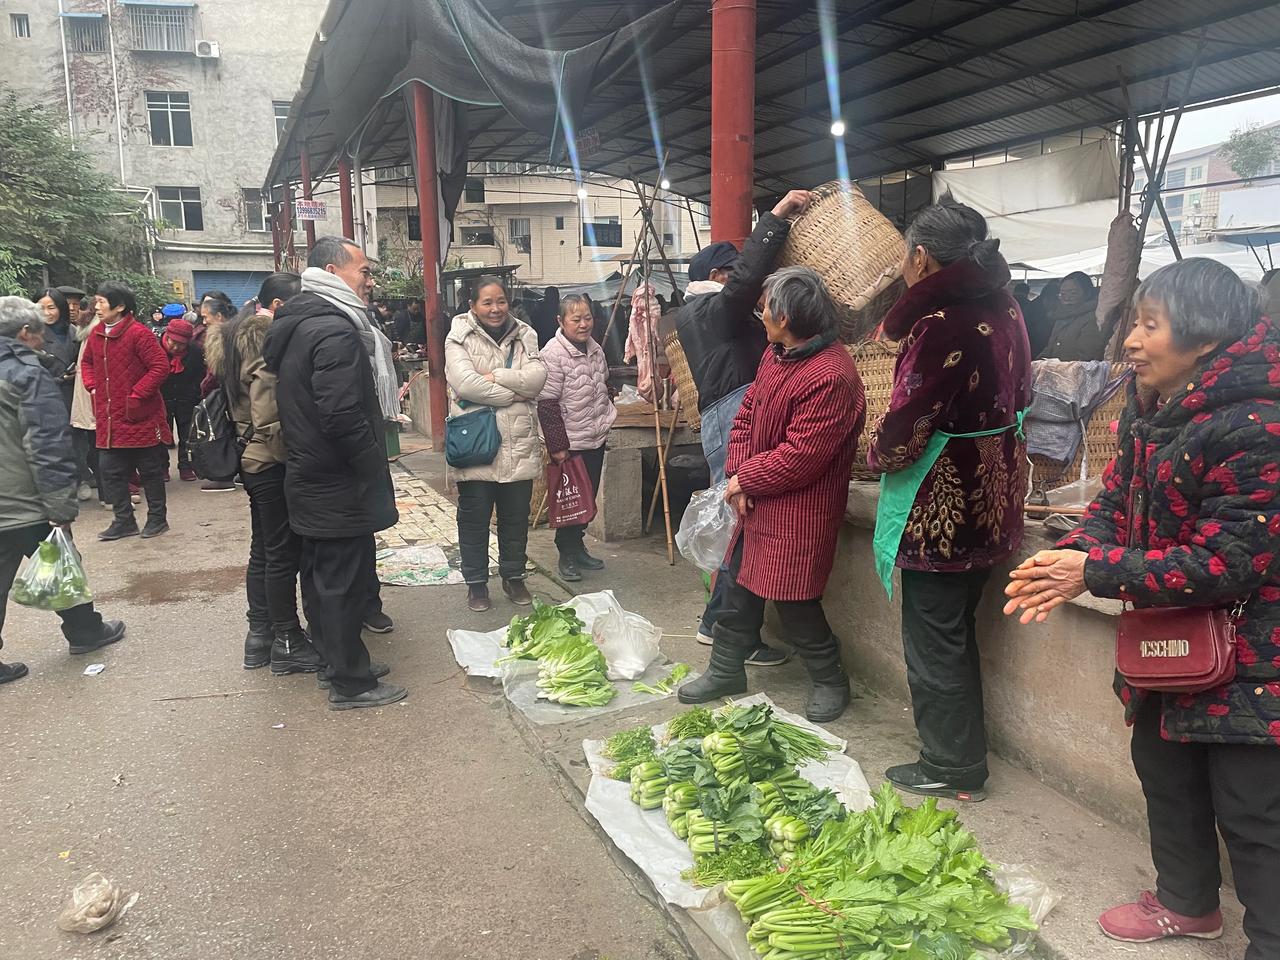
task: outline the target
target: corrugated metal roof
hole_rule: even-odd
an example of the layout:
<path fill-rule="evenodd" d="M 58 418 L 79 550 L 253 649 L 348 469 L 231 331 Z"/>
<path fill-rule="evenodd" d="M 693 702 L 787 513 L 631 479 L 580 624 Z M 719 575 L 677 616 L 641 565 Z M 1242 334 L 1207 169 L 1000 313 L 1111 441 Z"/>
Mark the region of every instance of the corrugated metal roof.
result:
<path fill-rule="evenodd" d="M 874 176 L 1119 121 L 1125 114 L 1121 70 L 1138 114 L 1155 112 L 1165 98 L 1177 101 L 1201 43 L 1200 64 L 1187 99 L 1192 104 L 1280 85 L 1280 4 L 1272 0 L 870 0 L 836 5 L 837 71 L 849 169 L 855 177 Z M 757 0 L 756 162 L 758 197 L 835 178 L 837 167 L 817 16 L 812 3 Z M 683 7 L 669 38 L 644 67 L 667 157 L 667 173 L 679 192 L 702 198 L 709 194 L 710 22 L 706 3 L 694 0 Z M 653 180 L 658 168 L 639 68 L 632 68 L 596 96 L 577 123 L 598 133 L 601 148 L 582 165 L 594 171 Z M 663 0 L 487 0 L 488 8 L 503 26 L 529 44 L 559 48 L 581 45 L 662 4 Z M 471 108 L 471 160 L 546 161 L 546 138 L 518 129 L 500 108 Z M 313 171 L 329 170 L 350 132 L 325 128 L 323 85 L 301 91 L 300 100 L 311 120 L 293 125 L 273 164 L 273 176 L 297 178 L 297 146 L 304 131 L 311 143 Z M 407 162 L 404 111 L 394 104 L 364 142 L 383 145 L 365 166 Z M 342 30 L 341 16 L 326 16 L 333 30 Z M 332 0 L 331 11 L 351 0 Z"/>

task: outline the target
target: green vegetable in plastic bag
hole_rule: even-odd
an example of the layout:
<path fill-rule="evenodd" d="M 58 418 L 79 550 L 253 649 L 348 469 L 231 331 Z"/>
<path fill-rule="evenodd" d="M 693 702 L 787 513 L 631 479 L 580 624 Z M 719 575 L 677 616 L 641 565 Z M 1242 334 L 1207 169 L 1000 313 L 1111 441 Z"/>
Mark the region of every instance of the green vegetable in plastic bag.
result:
<path fill-rule="evenodd" d="M 67 532 L 62 527 L 55 527 L 45 541 L 41 543 L 12 585 L 10 596 L 16 603 L 41 610 L 60 611 L 87 603 L 93 599 L 81 561 L 80 556 Z"/>

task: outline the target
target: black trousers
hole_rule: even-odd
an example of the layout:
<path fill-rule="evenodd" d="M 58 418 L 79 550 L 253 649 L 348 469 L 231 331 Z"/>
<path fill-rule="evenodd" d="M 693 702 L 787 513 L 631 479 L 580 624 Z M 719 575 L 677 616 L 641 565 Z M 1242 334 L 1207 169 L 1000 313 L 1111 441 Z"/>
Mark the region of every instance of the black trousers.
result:
<path fill-rule="evenodd" d="M 166 410 L 167 422 L 171 425 L 178 452 L 178 469 L 190 467 L 191 463 L 188 441 L 195 403 L 184 401 L 166 402 Z"/>
<path fill-rule="evenodd" d="M 246 571 L 246 589 L 248 604 L 248 620 L 255 625 L 270 624 L 277 634 L 299 626 L 296 594 L 301 552 L 301 538 L 291 529 L 284 489 L 285 467 L 279 464 L 257 473 L 241 472 L 250 505 L 251 525 L 250 555 Z"/>
<path fill-rule="evenodd" d="M 360 633 L 368 603 L 370 571 L 374 568 L 375 544 L 373 534 L 358 537 L 331 539 L 301 538 L 300 577 L 303 600 L 312 642 L 327 664 L 334 689 L 344 696 L 352 696 L 374 688 L 378 684 L 370 670 L 369 654 Z"/>
<path fill-rule="evenodd" d="M 1280 747 L 1263 745 L 1187 743 L 1166 741 L 1160 737 L 1161 698 L 1153 695 L 1138 711 L 1132 733 L 1131 755 L 1147 801 L 1152 857 L 1158 876 L 1157 894 L 1162 905 L 1187 916 L 1204 916 L 1218 907 L 1221 878 L 1216 830 L 1221 833 L 1230 859 L 1237 895 L 1245 908 L 1244 929 L 1250 941 L 1245 960 L 1272 960 L 1280 956 L 1280 890 L 1275 881 L 1276 864 L 1280 863 Z"/>
<path fill-rule="evenodd" d="M 943 573 L 902 570 L 902 629 L 907 673 L 917 731 L 922 742 L 921 767 L 939 780 L 975 788 L 986 781 L 988 773 L 980 658 L 976 635 L 975 616 L 990 570 Z"/>
<path fill-rule="evenodd" d="M 760 643 L 760 632 L 764 622 L 767 599 L 755 594 L 737 582 L 737 577 L 741 568 L 744 545 L 740 536 L 726 563 L 721 566 L 717 579 L 717 589 L 721 591 L 721 604 L 712 635 L 717 647 L 727 647 L 744 660 Z M 788 640 L 805 663 L 812 677 L 819 681 L 834 682 L 833 670 L 841 670 L 838 643 L 825 616 L 821 598 L 799 601 L 772 601 Z"/>
<path fill-rule="evenodd" d="M 98 450 L 96 446 L 96 430 L 88 430 L 72 427 L 72 435 L 73 445 L 79 476 L 80 482 L 97 485 L 98 463 Z"/>
<path fill-rule="evenodd" d="M 588 525 L 559 527 L 555 533 L 555 543 L 561 555 L 576 555 L 581 549 Z M 598 497 L 602 472 L 605 449 L 602 445 L 600 448 L 581 450 L 572 450 L 571 454 L 578 455 L 583 459 L 590 479 L 593 498 Z"/>
<path fill-rule="evenodd" d="M 458 503 L 457 514 L 461 567 L 465 582 L 469 584 L 486 584 L 489 576 L 488 538 L 490 521 L 496 509 L 500 575 L 503 580 L 524 580 L 526 575 L 526 556 L 532 484 L 531 480 L 506 483 L 483 481 L 462 481 L 458 483 Z"/>
<path fill-rule="evenodd" d="M 5 620 L 9 591 L 25 557 L 29 557 L 48 536 L 52 528 L 47 522 L 0 531 L 0 648 L 3 647 L 2 633 Z M 70 642 L 91 642 L 102 635 L 102 618 L 91 602 L 57 612 L 62 621 L 62 630 L 65 638 Z"/>
<path fill-rule="evenodd" d="M 100 493 L 105 501 L 111 505 L 117 521 L 134 522 L 134 512 L 128 487 L 129 480 L 136 469 L 140 477 L 142 489 L 147 501 L 149 520 L 166 521 L 167 507 L 164 473 L 168 468 L 168 450 L 163 444 L 142 448 L 99 449 Z"/>

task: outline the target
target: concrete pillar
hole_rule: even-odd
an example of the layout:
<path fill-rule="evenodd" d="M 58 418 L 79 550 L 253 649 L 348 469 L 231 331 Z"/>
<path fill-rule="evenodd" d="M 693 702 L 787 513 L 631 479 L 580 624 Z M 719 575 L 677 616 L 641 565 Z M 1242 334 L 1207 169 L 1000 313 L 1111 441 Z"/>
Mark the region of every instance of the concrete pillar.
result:
<path fill-rule="evenodd" d="M 740 245 L 751 231 L 754 142 L 754 105 L 756 6 L 755 0 L 713 0 L 711 8 L 712 42 L 711 133 L 711 241 L 729 240 Z"/>
<path fill-rule="evenodd" d="M 439 270 L 441 261 L 439 229 L 440 218 L 435 145 L 435 129 L 432 91 L 420 81 L 413 81 L 413 91 L 418 209 L 422 241 L 424 304 L 427 339 L 433 450 L 444 450 L 444 423 L 447 411 L 447 395 L 444 370 L 444 319 L 441 315 Z"/>
<path fill-rule="evenodd" d="M 597 516 L 588 527 L 589 533 L 601 541 L 610 542 L 637 538 L 643 535 L 642 515 L 643 505 L 643 450 L 637 446 L 607 449 L 604 460 L 600 490 L 597 499 Z"/>

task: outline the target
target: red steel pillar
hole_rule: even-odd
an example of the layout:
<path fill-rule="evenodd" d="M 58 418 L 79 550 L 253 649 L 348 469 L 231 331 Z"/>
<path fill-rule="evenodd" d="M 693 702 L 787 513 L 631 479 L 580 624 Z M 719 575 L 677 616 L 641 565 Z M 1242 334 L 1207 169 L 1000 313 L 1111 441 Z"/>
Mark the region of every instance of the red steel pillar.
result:
<path fill-rule="evenodd" d="M 302 199 L 309 201 L 313 199 L 312 188 L 312 181 L 308 146 L 304 141 L 300 151 L 300 175 L 302 182 Z M 303 224 L 306 241 L 306 247 L 309 255 L 316 241 L 315 221 L 311 220 L 304 220 Z"/>
<path fill-rule="evenodd" d="M 273 269 L 279 272 L 282 268 L 282 260 L 283 252 L 282 248 L 281 217 L 281 204 L 272 199 L 274 191 L 268 193 L 266 201 L 269 205 L 271 211 L 270 218 L 273 252 Z"/>
<path fill-rule="evenodd" d="M 750 233 L 753 187 L 756 0 L 712 0 L 711 13 L 712 37 L 711 132 L 711 241 L 729 240 L 740 245 Z"/>
<path fill-rule="evenodd" d="M 342 236 L 352 240 L 356 239 L 355 235 L 351 169 L 350 163 L 344 156 L 338 163 L 341 214 Z"/>
<path fill-rule="evenodd" d="M 439 270 L 441 261 L 439 227 L 440 217 L 434 122 L 433 93 L 423 82 L 413 81 L 413 92 L 418 210 L 422 239 L 424 306 L 428 355 L 429 402 L 433 450 L 444 450 L 445 419 L 447 411 L 447 397 L 444 369 L 444 319 L 441 315 Z"/>

